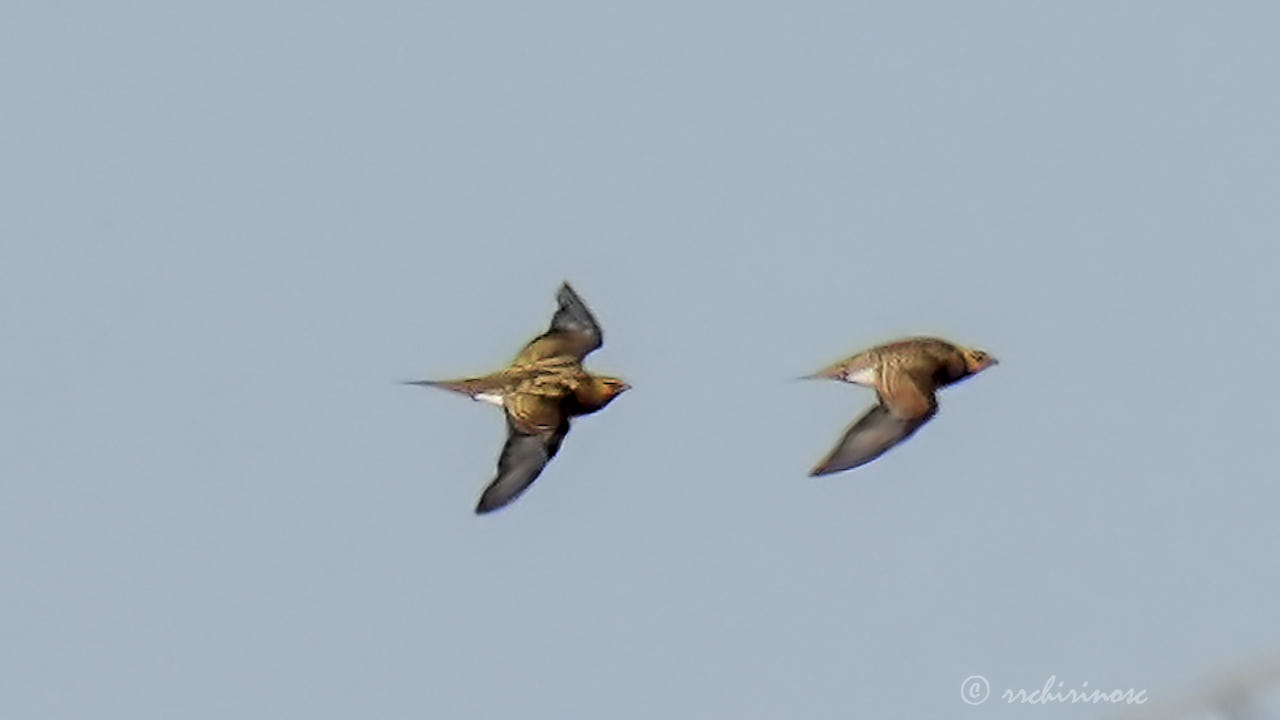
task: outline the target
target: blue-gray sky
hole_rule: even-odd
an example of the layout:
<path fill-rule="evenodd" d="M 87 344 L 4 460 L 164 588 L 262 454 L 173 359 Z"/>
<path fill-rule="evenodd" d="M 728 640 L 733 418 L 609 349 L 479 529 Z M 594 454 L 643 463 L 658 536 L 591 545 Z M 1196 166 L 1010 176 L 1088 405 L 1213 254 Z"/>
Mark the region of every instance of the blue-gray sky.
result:
<path fill-rule="evenodd" d="M 1081 707 L 964 706 L 960 681 L 979 673 L 1000 689 L 1040 687 L 1051 673 L 1071 686 L 1140 688 L 1168 700 L 1208 670 L 1280 647 L 1275 363 L 1280 179 L 1280 10 L 1268 3 L 627 3 L 121 3 L 19 3 L 3 11 L 0 330 L 0 569 L 0 716 L 16 718 L 630 718 L 1077 717 Z M 605 325 L 606 345 L 588 364 L 628 378 L 636 389 L 574 427 L 560 454 L 526 496 L 493 517 L 470 514 L 504 437 L 500 413 L 464 399 L 394 383 L 496 369 L 546 324 L 563 279 L 572 281 Z M 1003 364 L 942 394 L 940 416 L 907 444 L 858 471 L 814 480 L 805 473 L 874 397 L 866 390 L 790 379 L 878 341 L 925 331 L 992 350 Z"/>

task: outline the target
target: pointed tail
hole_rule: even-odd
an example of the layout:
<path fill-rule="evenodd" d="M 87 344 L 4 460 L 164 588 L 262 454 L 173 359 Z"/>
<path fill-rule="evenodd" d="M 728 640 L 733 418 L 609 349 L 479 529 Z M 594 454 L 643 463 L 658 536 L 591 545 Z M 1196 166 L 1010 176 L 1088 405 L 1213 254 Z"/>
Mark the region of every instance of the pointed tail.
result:
<path fill-rule="evenodd" d="M 412 385 L 430 387 L 441 387 L 441 381 L 421 380 L 417 380 L 415 381 L 401 381 L 400 384 L 407 385 Z"/>
<path fill-rule="evenodd" d="M 469 379 L 461 380 L 440 380 L 442 381 L 428 380 L 404 381 L 401 384 L 428 387 L 433 387 L 471 395 L 475 393 L 469 384 Z"/>
<path fill-rule="evenodd" d="M 503 384 L 501 380 L 490 377 L 480 377 L 449 380 L 427 380 L 405 381 L 401 384 L 439 388 L 467 395 L 473 398 L 483 393 L 501 390 Z"/>
<path fill-rule="evenodd" d="M 810 374 L 798 377 L 797 380 L 813 380 L 817 379 L 840 380 L 844 380 L 845 376 L 845 362 L 841 361 Z"/>

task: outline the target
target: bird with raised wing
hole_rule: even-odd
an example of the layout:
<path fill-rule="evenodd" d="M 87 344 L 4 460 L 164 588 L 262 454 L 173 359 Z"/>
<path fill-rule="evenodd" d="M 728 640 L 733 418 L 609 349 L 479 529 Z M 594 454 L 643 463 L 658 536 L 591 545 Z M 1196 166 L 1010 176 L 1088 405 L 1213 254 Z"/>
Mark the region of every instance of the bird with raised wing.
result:
<path fill-rule="evenodd" d="M 485 376 L 441 381 L 414 381 L 407 384 L 437 387 L 465 394 L 476 400 L 492 403 L 504 408 L 508 432 L 507 439 L 499 457 L 497 476 L 483 492 L 475 511 L 480 515 L 496 510 L 512 502 L 531 485 L 558 450 L 570 427 L 570 418 L 597 412 L 630 387 L 618 378 L 590 374 L 581 366 L 585 356 L 603 345 L 603 334 L 594 316 L 574 290 L 565 282 L 557 294 L 558 308 L 547 331 L 527 344 L 508 367 Z"/>
<path fill-rule="evenodd" d="M 885 344 L 863 351 L 806 377 L 829 379 L 872 387 L 876 390 L 879 402 L 853 423 L 830 453 L 810 472 L 813 477 L 858 467 L 873 460 L 909 437 L 934 416 L 937 410 L 936 390 L 976 374 L 997 363 L 996 359 L 984 351 L 961 346 L 933 337 L 914 337 Z"/>

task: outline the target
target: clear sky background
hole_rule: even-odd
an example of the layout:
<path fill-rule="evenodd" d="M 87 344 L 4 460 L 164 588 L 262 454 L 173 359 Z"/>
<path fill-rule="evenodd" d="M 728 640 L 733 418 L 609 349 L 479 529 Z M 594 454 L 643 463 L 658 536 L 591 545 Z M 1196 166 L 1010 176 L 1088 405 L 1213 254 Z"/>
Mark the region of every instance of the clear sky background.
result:
<path fill-rule="evenodd" d="M 965 706 L 959 684 L 982 673 L 994 689 L 1039 687 L 1053 674 L 1069 686 L 1145 688 L 1153 700 L 1170 700 L 1207 672 L 1280 648 L 1275 356 L 1280 258 L 1280 9 L 1270 3 L 494 3 L 21 3 L 0 12 L 4 112 L 0 115 L 0 406 L 0 716 L 7 718 L 755 718 L 1094 717 L 1110 708 Z M 567 278 L 604 324 L 607 343 L 588 363 L 635 385 L 606 411 L 580 420 L 541 479 L 515 505 L 487 518 L 471 514 L 505 436 L 495 408 L 395 382 L 494 370 L 546 325 Z M 942 394 L 939 418 L 873 465 L 818 480 L 805 473 L 875 396 L 863 388 L 791 379 L 882 340 L 923 331 L 992 350 L 1001 365 Z"/>

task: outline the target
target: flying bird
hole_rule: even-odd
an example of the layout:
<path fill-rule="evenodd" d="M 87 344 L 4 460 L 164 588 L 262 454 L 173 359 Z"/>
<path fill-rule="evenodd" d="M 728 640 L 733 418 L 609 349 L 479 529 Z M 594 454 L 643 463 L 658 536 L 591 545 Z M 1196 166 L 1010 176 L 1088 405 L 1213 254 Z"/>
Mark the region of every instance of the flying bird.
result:
<path fill-rule="evenodd" d="M 531 485 L 558 450 L 570 428 L 570 418 L 597 412 L 630 387 L 619 378 L 590 374 L 581 365 L 586 355 L 602 346 L 603 336 L 600 326 L 585 304 L 569 284 L 564 283 L 557 293 L 558 308 L 547 331 L 527 344 L 508 367 L 488 375 L 454 380 L 414 381 L 407 384 L 437 387 L 468 395 L 473 399 L 498 405 L 505 410 L 508 437 L 499 457 L 497 476 L 485 489 L 475 510 L 477 514 L 489 513 L 512 502 Z"/>
<path fill-rule="evenodd" d="M 870 462 L 910 436 L 933 417 L 937 410 L 936 390 L 967 378 L 997 363 L 996 359 L 984 351 L 959 346 L 938 338 L 914 337 L 885 344 L 861 352 L 806 377 L 829 379 L 873 387 L 880 401 L 851 425 L 837 445 L 811 472 L 810 476 L 819 476 L 857 467 Z"/>

